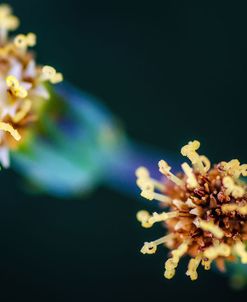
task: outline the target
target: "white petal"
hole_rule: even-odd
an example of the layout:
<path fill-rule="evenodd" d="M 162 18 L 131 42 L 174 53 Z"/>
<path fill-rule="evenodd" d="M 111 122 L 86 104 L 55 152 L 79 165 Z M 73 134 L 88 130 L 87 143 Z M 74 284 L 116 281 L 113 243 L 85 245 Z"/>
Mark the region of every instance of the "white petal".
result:
<path fill-rule="evenodd" d="M 8 168 L 10 164 L 9 156 L 9 152 L 8 148 L 3 146 L 4 147 L 0 147 L 0 161 L 2 165 L 4 168 Z"/>
<path fill-rule="evenodd" d="M 24 77 L 33 78 L 35 78 L 36 74 L 36 66 L 34 60 L 31 60 L 28 64 L 24 72 Z"/>
<path fill-rule="evenodd" d="M 16 60 L 13 60 L 11 63 L 12 67 L 9 70 L 8 75 L 11 75 L 15 77 L 20 81 L 22 77 L 22 69 L 23 69 L 21 64 Z"/>

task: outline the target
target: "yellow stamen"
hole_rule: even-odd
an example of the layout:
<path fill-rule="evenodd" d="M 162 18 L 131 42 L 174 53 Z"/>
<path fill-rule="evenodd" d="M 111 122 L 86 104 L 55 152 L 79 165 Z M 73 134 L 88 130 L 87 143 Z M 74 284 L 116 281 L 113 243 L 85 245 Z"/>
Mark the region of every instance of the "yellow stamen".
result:
<path fill-rule="evenodd" d="M 138 168 L 137 168 L 135 172 L 137 178 L 150 178 L 150 174 L 147 168 L 146 168 L 142 166 Z"/>
<path fill-rule="evenodd" d="M 200 159 L 202 162 L 204 166 L 204 171 L 207 172 L 208 172 L 211 166 L 211 164 L 209 160 L 206 156 L 202 155 L 201 154 Z"/>
<path fill-rule="evenodd" d="M 198 183 L 192 169 L 187 163 L 183 163 L 181 166 L 183 170 L 187 177 L 187 181 L 188 185 L 192 188 L 194 188 L 198 187 Z"/>
<path fill-rule="evenodd" d="M 247 176 L 247 164 L 242 164 L 241 166 L 239 160 L 235 159 L 234 159 L 228 162 L 221 162 L 221 166 L 225 172 L 226 171 L 230 176 L 233 176 L 235 178 L 239 178 L 242 173 L 242 176 Z"/>
<path fill-rule="evenodd" d="M 179 212 L 177 211 L 173 211 L 171 212 L 167 212 L 169 213 L 164 212 L 160 214 L 159 214 L 155 212 L 153 214 L 148 220 L 149 223 L 153 225 L 154 223 L 159 222 L 165 221 L 169 219 L 177 217 L 179 214 Z"/>
<path fill-rule="evenodd" d="M 17 35 L 14 39 L 14 44 L 17 48 L 21 49 L 26 50 L 27 47 L 31 47 L 35 46 L 36 42 L 36 35 L 34 33 L 30 33 L 26 35 L 22 34 Z"/>
<path fill-rule="evenodd" d="M 171 201 L 171 199 L 165 195 L 153 192 L 154 191 L 147 190 L 143 190 L 140 195 L 145 198 L 151 201 L 154 200 L 156 200 L 160 202 L 169 204 Z"/>
<path fill-rule="evenodd" d="M 16 16 L 12 15 L 12 11 L 9 5 L 5 4 L 1 4 L 0 7 L 0 35 L 3 43 L 4 42 L 5 42 L 7 35 L 7 31 L 15 30 L 19 25 L 19 20 Z"/>
<path fill-rule="evenodd" d="M 171 168 L 164 160 L 160 160 L 158 164 L 159 166 L 159 171 L 163 174 L 169 179 L 179 186 L 183 186 L 184 184 L 184 182 L 176 176 L 170 172 Z"/>
<path fill-rule="evenodd" d="M 208 248 L 204 251 L 204 256 L 210 260 L 212 261 L 213 260 L 220 256 L 228 257 L 231 253 L 231 249 L 227 244 L 221 243 L 222 244 L 215 245 Z"/>
<path fill-rule="evenodd" d="M 225 204 L 223 205 L 222 206 L 222 211 L 225 215 L 225 213 L 229 213 L 235 211 L 236 211 L 240 214 L 243 215 L 247 215 L 247 205 L 243 206 L 242 206 L 235 204 Z"/>
<path fill-rule="evenodd" d="M 19 141 L 21 138 L 21 137 L 18 131 L 12 127 L 9 123 L 1 122 L 0 123 L 0 130 L 2 130 L 8 132 L 13 136 L 15 140 Z"/>
<path fill-rule="evenodd" d="M 202 265 L 203 265 L 205 270 L 210 270 L 211 266 L 212 260 L 206 259 L 208 258 L 203 258 L 202 261 Z"/>
<path fill-rule="evenodd" d="M 205 231 L 211 232 L 216 238 L 221 239 L 224 235 L 224 233 L 221 228 L 220 228 L 212 222 L 208 222 L 203 220 L 199 220 L 198 223 L 199 227 Z"/>
<path fill-rule="evenodd" d="M 195 140 L 196 141 L 190 142 L 181 149 L 181 154 L 189 158 L 195 170 L 200 172 L 201 174 L 205 174 L 205 169 L 203 165 L 202 160 L 198 153 L 196 151 L 200 146 L 200 142 Z"/>
<path fill-rule="evenodd" d="M 239 256 L 242 263 L 245 264 L 247 263 L 247 252 L 245 248 L 245 245 L 241 242 L 239 242 L 235 244 L 233 248 L 234 252 Z"/>
<path fill-rule="evenodd" d="M 193 281 L 197 280 L 198 276 L 197 269 L 202 259 L 202 255 L 200 254 L 194 258 L 190 259 L 188 266 L 188 271 L 187 269 L 186 275 L 189 276 L 192 281 Z"/>
<path fill-rule="evenodd" d="M 165 272 L 164 274 L 165 278 L 169 279 L 173 278 L 175 274 L 175 270 L 177 267 L 181 257 L 187 252 L 188 248 L 189 241 L 186 240 L 185 242 L 181 244 L 178 248 L 172 251 L 172 257 L 168 259 L 165 263 Z"/>
<path fill-rule="evenodd" d="M 27 95 L 28 94 L 26 89 L 20 85 L 20 84 L 16 77 L 15 77 L 11 75 L 6 78 L 6 83 L 10 90 L 13 94 L 15 96 L 19 98 L 25 98 Z"/>
<path fill-rule="evenodd" d="M 152 226 L 152 224 L 148 221 L 151 216 L 147 211 L 143 210 L 139 211 L 138 211 L 136 216 L 137 220 L 141 223 L 142 227 L 147 228 L 153 227 Z"/>
<path fill-rule="evenodd" d="M 234 198 L 238 198 L 243 197 L 244 193 L 245 193 L 244 188 L 239 186 L 235 184 L 233 179 L 229 176 L 227 176 L 223 178 L 223 184 L 226 189 L 225 193 L 228 195 L 232 195 Z"/>
<path fill-rule="evenodd" d="M 55 69 L 56 68 L 54 68 L 50 66 L 47 65 L 42 68 L 42 72 L 43 80 L 48 80 L 52 83 L 55 84 L 61 82 L 63 79 L 63 77 L 61 73 L 57 73 Z"/>
<path fill-rule="evenodd" d="M 147 180 L 153 183 L 153 186 L 159 190 L 162 191 L 164 190 L 164 184 L 150 177 L 149 171 L 144 167 L 139 167 L 136 171 L 137 180 L 137 184 L 139 188 L 143 189 L 142 184 Z"/>
<path fill-rule="evenodd" d="M 21 106 L 21 108 L 19 112 L 13 117 L 13 122 L 16 123 L 17 123 L 23 119 L 27 114 L 30 110 L 31 109 L 31 105 L 32 105 L 31 101 L 27 99 L 28 100 L 25 100 Z"/>
<path fill-rule="evenodd" d="M 151 242 L 145 242 L 141 250 L 141 253 L 146 254 L 154 254 L 156 252 L 157 248 L 158 245 L 163 244 L 170 241 L 172 236 L 171 234 L 170 234 Z"/>

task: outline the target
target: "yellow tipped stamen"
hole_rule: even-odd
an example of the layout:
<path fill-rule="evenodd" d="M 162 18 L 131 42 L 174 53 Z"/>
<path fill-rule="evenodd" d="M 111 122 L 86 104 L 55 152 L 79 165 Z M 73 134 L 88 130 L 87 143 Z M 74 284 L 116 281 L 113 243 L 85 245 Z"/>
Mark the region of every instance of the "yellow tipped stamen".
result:
<path fill-rule="evenodd" d="M 154 191 L 147 190 L 143 190 L 140 195 L 145 198 L 151 201 L 154 200 L 156 200 L 163 203 L 169 204 L 171 201 L 171 199 L 165 195 L 153 192 Z"/>
<path fill-rule="evenodd" d="M 169 219 L 177 217 L 179 215 L 178 211 L 175 211 L 171 212 L 167 212 L 169 213 L 163 212 L 160 214 L 159 214 L 155 212 L 153 214 L 148 220 L 149 223 L 153 225 L 154 223 L 159 222 L 165 221 Z"/>
<path fill-rule="evenodd" d="M 238 198 L 243 197 L 243 196 L 245 192 L 244 188 L 235 184 L 233 179 L 229 176 L 227 176 L 223 178 L 223 184 L 226 189 L 225 193 L 228 195 L 232 195 L 234 198 Z"/>
<path fill-rule="evenodd" d="M 152 181 L 150 180 L 152 179 L 144 178 L 138 178 L 136 182 L 137 186 L 142 190 L 145 191 L 149 191 L 154 192 L 154 185 Z"/>
<path fill-rule="evenodd" d="M 154 180 L 151 178 L 138 178 L 136 182 L 137 186 L 142 190 L 145 190 L 154 191 L 154 188 L 156 188 L 161 191 L 163 191 L 164 187 L 164 185 L 163 184 L 158 182 L 159 181 Z"/>
<path fill-rule="evenodd" d="M 190 259 L 188 266 L 188 271 L 187 269 L 186 275 L 189 276 L 192 281 L 193 281 L 197 280 L 198 276 L 197 269 L 202 259 L 202 255 L 201 254 L 199 255 L 194 258 Z"/>
<path fill-rule="evenodd" d="M 27 115 L 31 108 L 32 103 L 31 102 L 31 101 L 27 99 L 28 100 L 25 100 L 23 104 L 22 104 L 19 112 L 13 117 L 13 121 L 14 123 L 18 123 L 20 121 Z"/>
<path fill-rule="evenodd" d="M 26 37 L 27 43 L 28 46 L 31 47 L 35 46 L 36 44 L 37 38 L 35 34 L 33 33 L 28 33 Z"/>
<path fill-rule="evenodd" d="M 186 241 L 182 243 L 179 247 L 171 252 L 171 253 L 174 259 L 175 258 L 179 258 L 179 259 L 186 253 L 188 249 L 188 245 L 189 241 L 186 240 Z"/>
<path fill-rule="evenodd" d="M 27 47 L 32 47 L 36 45 L 36 35 L 34 33 L 30 33 L 26 35 L 22 34 L 17 35 L 14 39 L 14 45 L 18 48 L 24 50 L 26 50 Z"/>
<path fill-rule="evenodd" d="M 181 257 L 187 252 L 188 248 L 188 241 L 183 242 L 178 248 L 172 251 L 172 257 L 168 259 L 165 263 L 165 272 L 164 274 L 165 278 L 169 279 L 173 278 L 175 274 L 175 270 L 177 267 Z"/>
<path fill-rule="evenodd" d="M 224 235 L 224 233 L 221 228 L 220 228 L 212 222 L 208 222 L 203 220 L 198 220 L 198 224 L 199 226 L 202 230 L 207 231 L 213 234 L 216 238 L 221 239 Z"/>
<path fill-rule="evenodd" d="M 149 223 L 149 218 L 152 216 L 147 212 L 149 211 L 142 210 L 140 211 L 138 211 L 136 216 L 137 220 L 141 223 L 142 227 L 147 228 L 149 228 L 153 226 L 151 225 L 153 224 Z"/>
<path fill-rule="evenodd" d="M 247 164 L 242 164 L 241 166 L 239 160 L 235 159 L 232 160 L 228 162 L 221 162 L 221 166 L 223 169 L 225 171 L 231 176 L 235 178 L 239 178 L 241 174 L 245 177 L 246 175 L 247 177 Z"/>
<path fill-rule="evenodd" d="M 176 176 L 170 172 L 171 168 L 164 160 L 160 160 L 158 164 L 159 167 L 159 171 L 163 174 L 169 179 L 177 185 L 179 186 L 183 186 L 184 184 L 185 183 Z"/>
<path fill-rule="evenodd" d="M 138 167 L 135 172 L 137 178 L 150 178 L 150 174 L 147 168 L 146 168 L 142 166 L 140 167 Z"/>
<path fill-rule="evenodd" d="M 13 76 L 11 75 L 6 78 L 6 83 L 13 95 L 17 97 L 18 98 L 26 98 L 28 94 L 26 89 L 20 85 L 19 81 Z"/>
<path fill-rule="evenodd" d="M 187 181 L 188 185 L 192 188 L 194 188 L 198 187 L 198 183 L 192 169 L 187 163 L 183 163 L 181 166 L 183 170 L 187 177 Z"/>
<path fill-rule="evenodd" d="M 181 149 L 181 154 L 189 158 L 195 170 L 200 172 L 201 174 L 205 174 L 205 168 L 203 164 L 202 160 L 198 153 L 196 151 L 200 146 L 200 142 L 195 140 L 196 141 L 190 142 Z"/>
<path fill-rule="evenodd" d="M 212 260 L 206 259 L 208 258 L 203 258 L 202 261 L 202 267 L 203 265 L 205 270 L 210 270 L 211 266 Z"/>
<path fill-rule="evenodd" d="M 55 68 L 47 65 L 42 68 L 42 76 L 43 80 L 48 80 L 53 84 L 55 84 L 61 82 L 63 79 L 63 77 L 61 73 L 57 73 L 55 69 Z"/>
<path fill-rule="evenodd" d="M 153 186 L 159 190 L 162 191 L 164 190 L 164 184 L 150 177 L 149 170 L 144 167 L 140 167 L 136 170 L 136 174 L 135 172 L 137 179 L 137 184 L 139 188 L 143 189 L 142 184 L 147 180 L 153 183 Z"/>
<path fill-rule="evenodd" d="M 221 208 L 223 213 L 225 214 L 228 213 L 235 211 L 238 209 L 238 205 L 236 204 L 223 204 Z"/>
<path fill-rule="evenodd" d="M 210 260 L 212 261 L 213 260 L 220 256 L 226 257 L 230 256 L 231 252 L 231 248 L 226 244 L 224 243 L 220 243 L 222 244 L 215 245 L 208 248 L 204 251 L 204 256 Z"/>
<path fill-rule="evenodd" d="M 200 159 L 204 166 L 204 171 L 207 172 L 208 172 L 211 166 L 211 164 L 209 160 L 206 156 L 202 155 L 201 154 Z"/>
<path fill-rule="evenodd" d="M 222 211 L 225 215 L 225 213 L 229 213 L 235 211 L 242 215 L 247 215 L 247 205 L 243 206 L 242 206 L 235 204 L 225 204 L 223 205 L 222 206 Z"/>
<path fill-rule="evenodd" d="M 1 42 L 5 42 L 5 41 L 7 37 L 7 32 L 10 31 L 15 30 L 19 25 L 19 20 L 16 16 L 12 15 L 12 11 L 9 5 L 5 4 L 1 4 L 0 7 L 0 36 Z"/>
<path fill-rule="evenodd" d="M 161 244 L 165 244 L 165 243 L 170 241 L 172 236 L 170 234 L 151 242 L 145 242 L 141 250 L 140 250 L 142 254 L 154 254 L 156 252 L 157 248 L 157 246 Z"/>
<path fill-rule="evenodd" d="M 12 127 L 9 123 L 1 122 L 0 123 L 0 130 L 2 130 L 8 132 L 12 135 L 15 140 L 19 141 L 21 138 L 21 137 L 18 131 Z"/>
<path fill-rule="evenodd" d="M 54 77 L 50 79 L 50 81 L 52 84 L 56 84 L 62 82 L 63 81 L 63 77 L 62 73 L 56 73 Z"/>
<path fill-rule="evenodd" d="M 241 263 L 246 264 L 247 262 L 247 252 L 245 248 L 245 245 L 241 242 L 239 242 L 235 244 L 233 248 L 234 252 L 240 257 Z"/>
<path fill-rule="evenodd" d="M 140 250 L 142 254 L 153 254 L 155 253 L 157 249 L 157 245 L 153 242 L 145 242 L 141 250 Z"/>

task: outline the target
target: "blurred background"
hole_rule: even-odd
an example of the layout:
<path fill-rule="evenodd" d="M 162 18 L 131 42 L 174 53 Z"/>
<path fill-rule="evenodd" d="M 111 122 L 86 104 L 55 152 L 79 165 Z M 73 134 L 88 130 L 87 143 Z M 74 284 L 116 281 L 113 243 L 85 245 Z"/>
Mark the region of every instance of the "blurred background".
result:
<path fill-rule="evenodd" d="M 17 0 L 9 2 L 21 20 L 20 32 L 34 31 L 38 36 L 38 62 L 51 65 L 62 71 L 66 79 L 86 91 L 100 98 L 122 122 L 128 134 L 133 138 L 162 150 L 164 159 L 167 152 L 179 153 L 180 147 L 192 138 L 202 142 L 202 151 L 213 161 L 228 160 L 238 158 L 243 162 L 247 161 L 246 123 L 247 77 L 247 44 L 246 39 L 247 27 L 246 8 L 233 3 L 221 5 L 199 3 L 192 5 L 182 1 L 144 2 L 116 2 L 72 0 Z M 164 230 L 158 226 L 150 230 L 141 229 L 135 218 L 136 211 L 144 207 L 148 209 L 148 205 L 138 197 L 128 197 L 103 187 L 83 198 L 61 200 L 44 195 L 34 196 L 28 194 L 24 183 L 13 171 L 1 171 L 0 236 L 0 301 L 149 301 L 170 299 L 177 301 L 191 298 L 202 301 L 211 300 L 238 301 L 246 295 L 247 290 L 237 291 L 230 290 L 227 276 L 219 273 L 200 271 L 199 280 L 193 283 L 185 275 L 187 260 L 180 265 L 176 276 L 171 282 L 163 278 L 163 266 L 168 252 L 161 248 L 155 256 L 143 256 L 139 252 L 143 242 L 158 238 L 164 234 Z"/>

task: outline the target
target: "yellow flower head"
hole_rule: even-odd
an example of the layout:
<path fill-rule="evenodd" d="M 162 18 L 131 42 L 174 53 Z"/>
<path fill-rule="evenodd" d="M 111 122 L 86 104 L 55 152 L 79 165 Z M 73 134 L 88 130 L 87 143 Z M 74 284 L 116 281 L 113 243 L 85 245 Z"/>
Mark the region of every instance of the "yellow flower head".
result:
<path fill-rule="evenodd" d="M 197 152 L 200 146 L 199 141 L 191 141 L 181 149 L 181 154 L 191 160 L 191 166 L 186 162 L 181 165 L 182 172 L 175 174 L 171 173 L 171 168 L 163 159 L 158 163 L 159 171 L 168 179 L 162 182 L 152 179 L 147 169 L 142 166 L 136 170 L 137 184 L 141 191 L 141 196 L 149 200 L 156 200 L 169 210 L 159 213 L 151 214 L 143 210 L 137 213 L 137 218 L 143 227 L 150 228 L 157 222 L 161 222 L 166 226 L 168 234 L 161 238 L 150 242 L 145 242 L 141 250 L 142 254 L 154 254 L 160 244 L 165 245 L 170 251 L 170 258 L 164 263 L 165 270 L 164 275 L 168 280 L 174 276 L 181 257 L 187 255 L 191 256 L 186 274 L 194 281 L 198 278 L 197 268 L 200 264 L 208 271 L 213 260 L 221 271 L 225 270 L 225 261 L 236 261 L 238 257 L 242 263 L 247 263 L 247 252 L 245 248 L 245 243 L 247 239 L 247 185 L 238 178 L 247 175 L 247 164 L 242 164 L 236 159 L 226 162 L 222 162 L 212 167 L 209 160 Z"/>
<path fill-rule="evenodd" d="M 36 45 L 36 36 L 34 33 L 20 34 L 12 38 L 8 38 L 8 32 L 16 30 L 19 25 L 19 19 L 12 14 L 12 9 L 6 4 L 1 4 L 0 7 L 0 96 L 0 163 L 5 167 L 9 167 L 9 150 L 18 147 L 23 140 L 28 129 L 30 129 L 30 124 L 38 119 L 40 105 L 49 98 L 48 90 L 44 84 L 47 82 L 54 84 L 61 82 L 63 78 L 62 74 L 58 72 L 51 66 L 37 66 L 33 54 L 28 49 Z"/>

